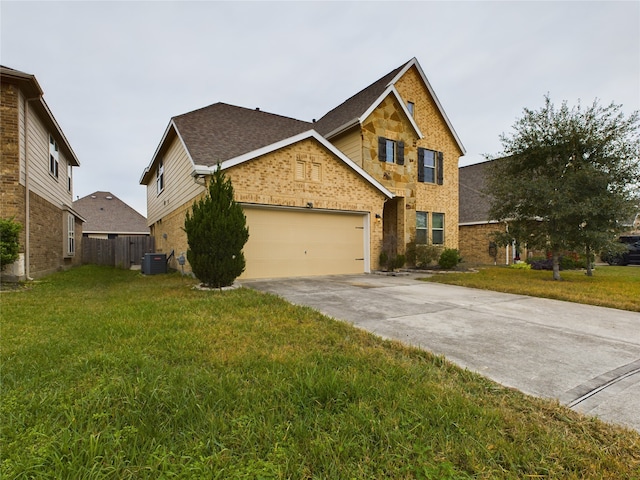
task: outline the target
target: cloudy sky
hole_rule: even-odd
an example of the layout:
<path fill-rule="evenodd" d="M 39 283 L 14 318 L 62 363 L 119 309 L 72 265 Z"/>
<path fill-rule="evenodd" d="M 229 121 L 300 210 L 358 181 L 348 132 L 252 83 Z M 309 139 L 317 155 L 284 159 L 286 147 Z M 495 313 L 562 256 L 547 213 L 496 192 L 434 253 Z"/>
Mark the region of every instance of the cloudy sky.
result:
<path fill-rule="evenodd" d="M 542 106 L 544 94 L 549 93 L 554 103 L 589 104 L 596 98 L 603 104 L 622 104 L 626 115 L 640 108 L 640 1 L 442 2 L 214 2 L 206 1 L 16 2 L 0 1 L 0 60 L 3 65 L 36 75 L 47 102 L 82 164 L 74 173 L 74 195 L 82 197 L 99 190 L 111 192 L 145 215 L 146 209 L 145 188 L 138 183 L 172 117 L 219 101 L 312 121 L 404 62 L 416 56 L 468 152 L 461 164 L 477 162 L 482 154 L 499 154 L 501 133 L 508 132 L 525 107 L 536 109 Z"/>

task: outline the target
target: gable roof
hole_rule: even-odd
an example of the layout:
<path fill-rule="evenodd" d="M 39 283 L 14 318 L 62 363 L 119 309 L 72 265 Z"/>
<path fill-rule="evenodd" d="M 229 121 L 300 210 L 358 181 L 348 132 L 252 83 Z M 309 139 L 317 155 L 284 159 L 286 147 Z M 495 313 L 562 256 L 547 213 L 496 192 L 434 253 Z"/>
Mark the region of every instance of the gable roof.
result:
<path fill-rule="evenodd" d="M 253 151 L 225 161 L 220 164 L 222 170 L 232 167 L 307 139 L 314 139 L 350 168 L 372 186 L 383 194 L 388 198 L 393 198 L 394 194 L 344 154 L 337 148 L 315 130 L 308 130 L 301 133 L 274 143 L 266 145 Z M 212 174 L 217 166 L 196 165 L 192 174 L 194 176 Z"/>
<path fill-rule="evenodd" d="M 83 233 L 122 234 L 126 235 L 136 234 L 138 235 L 150 233 L 147 223 L 146 218 L 110 192 L 101 191 L 97 191 L 73 202 L 73 207 L 87 220 L 83 227 Z"/>
<path fill-rule="evenodd" d="M 483 192 L 485 185 L 485 169 L 490 161 L 480 163 L 459 168 L 459 224 L 474 224 L 489 223 L 490 197 Z"/>
<path fill-rule="evenodd" d="M 397 91 L 394 84 L 414 65 L 462 153 L 466 151 L 426 76 L 415 57 L 409 61 L 393 70 L 367 87 L 348 99 L 340 105 L 329 112 L 314 124 L 314 128 L 324 136 L 330 138 L 364 121 L 375 108 L 390 94 L 395 95 L 420 138 L 423 136 Z"/>
<path fill-rule="evenodd" d="M 44 93 L 35 76 L 24 72 L 0 65 L 0 82 L 4 84 L 12 84 L 20 88 L 28 101 L 38 113 L 44 122 L 50 133 L 56 140 L 62 152 L 72 166 L 80 167 L 80 162 L 59 125 L 45 101 L 43 97 Z"/>

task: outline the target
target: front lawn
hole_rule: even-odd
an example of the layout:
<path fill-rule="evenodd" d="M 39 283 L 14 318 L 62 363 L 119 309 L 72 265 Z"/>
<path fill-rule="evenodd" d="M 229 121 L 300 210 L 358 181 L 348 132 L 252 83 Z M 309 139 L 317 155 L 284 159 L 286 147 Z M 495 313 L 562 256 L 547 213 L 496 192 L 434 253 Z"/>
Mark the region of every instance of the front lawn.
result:
<path fill-rule="evenodd" d="M 609 307 L 640 312 L 640 267 L 626 266 L 628 267 L 597 266 L 592 277 L 587 277 L 584 270 L 571 270 L 561 271 L 562 281 L 553 281 L 551 271 L 527 270 L 497 266 L 495 267 L 481 267 L 478 273 L 449 273 L 435 275 L 424 280 L 429 281 L 510 293 L 527 295 Z"/>
<path fill-rule="evenodd" d="M 192 281 L 175 274 L 144 277 L 139 273 L 89 266 L 54 275 L 23 290 L 0 293 L 1 332 L 0 477 L 65 479 L 248 478 L 336 479 L 421 478 L 454 479 L 485 478 L 640 478 L 640 434 L 576 414 L 554 402 L 524 396 L 425 352 L 380 339 L 306 308 L 293 306 L 277 297 L 246 289 L 223 292 L 193 291 Z"/>

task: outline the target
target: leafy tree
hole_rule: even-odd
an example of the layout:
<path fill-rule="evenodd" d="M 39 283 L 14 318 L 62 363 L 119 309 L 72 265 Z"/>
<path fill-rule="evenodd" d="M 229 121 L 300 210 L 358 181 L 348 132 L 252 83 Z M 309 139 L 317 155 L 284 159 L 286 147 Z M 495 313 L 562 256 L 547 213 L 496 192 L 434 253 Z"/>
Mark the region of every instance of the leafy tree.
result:
<path fill-rule="evenodd" d="M 21 224 L 12 219 L 0 219 L 0 269 L 12 263 L 18 258 L 19 250 L 19 234 L 22 228 Z"/>
<path fill-rule="evenodd" d="M 194 275 L 207 287 L 219 288 L 230 285 L 245 270 L 245 260 L 242 250 L 249 237 L 246 218 L 240 205 L 233 199 L 233 186 L 218 166 L 210 180 L 208 191 L 205 197 L 194 203 L 191 213 L 187 212 L 184 229 L 187 234 L 188 242 L 187 258 L 191 265 Z"/>
<path fill-rule="evenodd" d="M 539 110 L 525 109 L 523 116 L 513 124 L 513 133 L 501 135 L 503 158 L 493 162 L 488 169 L 486 193 L 492 198 L 490 213 L 492 219 L 506 221 L 513 238 L 534 248 L 546 249 L 552 253 L 554 280 L 560 280 L 559 259 L 563 250 L 584 249 L 588 258 L 596 251 L 614 240 L 622 222 L 628 219 L 638 204 L 638 192 L 640 137 L 638 129 L 638 111 L 625 118 L 619 105 L 600 106 L 597 100 L 587 108 L 580 106 L 569 108 L 565 100 L 557 110 L 547 94 L 543 108 Z"/>

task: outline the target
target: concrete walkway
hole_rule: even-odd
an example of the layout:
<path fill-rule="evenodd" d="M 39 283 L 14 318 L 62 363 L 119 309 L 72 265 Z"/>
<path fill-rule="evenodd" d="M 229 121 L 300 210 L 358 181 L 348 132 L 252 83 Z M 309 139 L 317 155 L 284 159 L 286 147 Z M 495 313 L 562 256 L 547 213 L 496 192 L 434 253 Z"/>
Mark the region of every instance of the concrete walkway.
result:
<path fill-rule="evenodd" d="M 346 321 L 388 339 L 393 339 L 440 354 L 458 365 L 480 373 L 502 384 L 536 396 L 556 399 L 578 411 L 597 416 L 606 421 L 627 426 L 640 431 L 640 314 L 608 308 L 417 281 L 415 275 L 386 276 L 373 274 L 363 275 L 244 281 L 243 286 L 276 294 L 295 304 L 310 306 L 334 318 Z"/>

